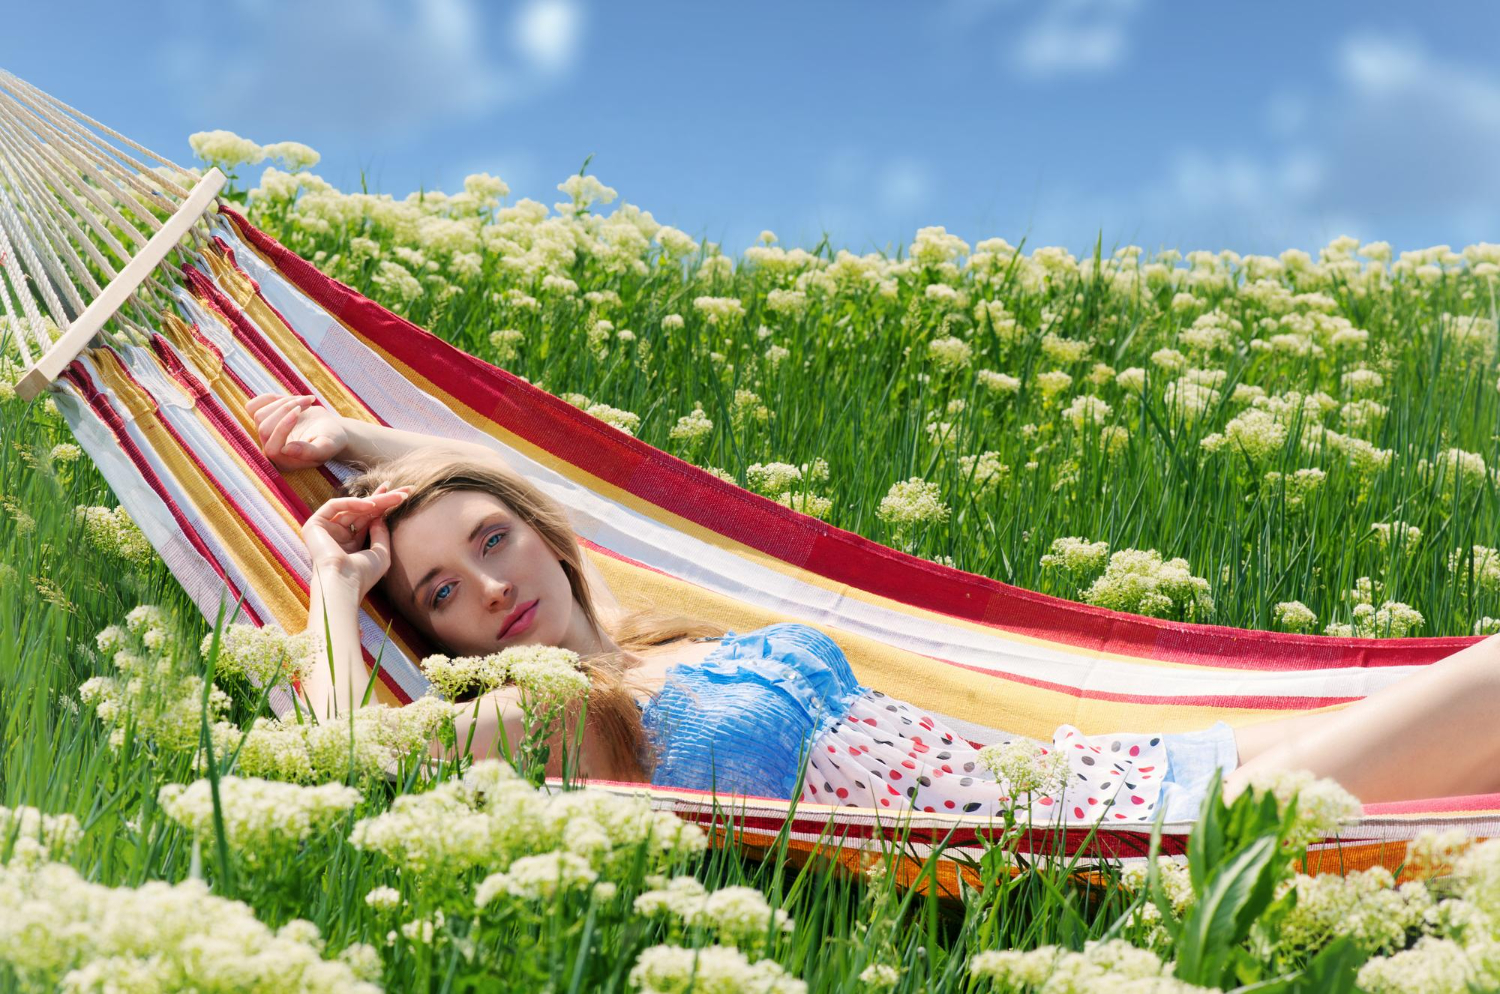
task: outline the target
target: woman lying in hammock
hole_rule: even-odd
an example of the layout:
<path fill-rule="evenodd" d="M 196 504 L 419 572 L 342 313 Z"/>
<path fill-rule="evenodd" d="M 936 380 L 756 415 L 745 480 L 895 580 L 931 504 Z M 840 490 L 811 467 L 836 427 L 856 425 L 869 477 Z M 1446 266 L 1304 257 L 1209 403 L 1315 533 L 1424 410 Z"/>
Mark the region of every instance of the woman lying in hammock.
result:
<path fill-rule="evenodd" d="M 345 419 L 307 398 L 265 393 L 248 402 L 266 456 L 283 471 L 315 467 L 332 458 L 366 468 L 306 521 L 301 532 L 314 564 L 309 624 L 331 626 L 336 677 L 320 666 L 302 688 L 320 715 L 362 699 L 370 676 L 359 649 L 357 619 L 360 601 L 377 585 L 417 629 L 448 655 L 482 655 L 525 644 L 560 646 L 577 652 L 592 681 L 578 766 L 582 777 L 788 798 L 806 767 L 800 798 L 808 802 L 985 815 L 1011 803 L 968 741 L 919 708 L 858 685 L 839 646 L 807 624 L 775 624 L 741 634 L 685 617 L 646 613 L 605 618 L 586 576 L 589 568 L 563 508 L 484 447 Z M 1169 820 L 1193 818 L 1215 767 L 1223 769 L 1231 796 L 1255 770 L 1302 769 L 1334 779 L 1365 802 L 1500 791 L 1500 755 L 1491 754 L 1500 644 L 1495 635 L 1340 710 L 1231 728 L 1222 722 L 1198 732 L 1090 734 L 1062 725 L 1050 745 L 1069 757 L 1065 790 L 1031 800 L 1032 815 L 1042 821 L 1056 813 L 1122 823 L 1151 822 L 1161 807 Z M 525 734 L 513 687 L 491 691 L 456 721 L 460 743 L 473 731 L 472 754 L 494 756 L 501 722 L 510 743 Z"/>

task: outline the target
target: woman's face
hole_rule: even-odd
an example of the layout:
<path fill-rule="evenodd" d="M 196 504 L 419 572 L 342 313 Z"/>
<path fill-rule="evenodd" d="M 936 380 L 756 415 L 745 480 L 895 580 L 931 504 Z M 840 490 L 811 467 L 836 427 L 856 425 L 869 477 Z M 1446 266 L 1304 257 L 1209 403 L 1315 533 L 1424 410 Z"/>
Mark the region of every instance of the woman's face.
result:
<path fill-rule="evenodd" d="M 399 522 L 391 536 L 392 566 L 382 581 L 395 606 L 456 655 L 483 655 L 524 644 L 563 645 L 573 625 L 575 602 L 562 563 L 537 532 L 513 514 L 501 500 L 487 493 L 461 491 L 446 494 Z M 502 629 L 518 609 L 525 610 L 502 635 Z"/>

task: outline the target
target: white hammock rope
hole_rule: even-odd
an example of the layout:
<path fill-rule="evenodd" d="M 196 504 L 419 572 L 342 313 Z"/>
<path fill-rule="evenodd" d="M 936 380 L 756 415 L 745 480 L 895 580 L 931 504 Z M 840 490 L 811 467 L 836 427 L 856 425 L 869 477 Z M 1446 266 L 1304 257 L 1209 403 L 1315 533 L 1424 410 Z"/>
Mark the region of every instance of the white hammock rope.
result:
<path fill-rule="evenodd" d="M 44 391 L 81 351 L 92 344 L 146 343 L 161 311 L 170 308 L 183 279 L 169 258 L 176 251 L 185 259 L 208 243 L 202 217 L 215 206 L 226 177 L 216 168 L 199 177 L 0 68 L 0 308 L 6 327 L 0 330 L 0 345 L 12 341 L 25 367 L 15 391 L 28 401 Z"/>

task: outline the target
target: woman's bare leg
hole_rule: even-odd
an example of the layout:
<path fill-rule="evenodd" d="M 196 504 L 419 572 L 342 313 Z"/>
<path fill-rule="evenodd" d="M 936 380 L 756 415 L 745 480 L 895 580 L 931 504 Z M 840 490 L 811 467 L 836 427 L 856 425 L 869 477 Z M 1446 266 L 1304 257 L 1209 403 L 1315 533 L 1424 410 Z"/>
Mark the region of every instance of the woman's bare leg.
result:
<path fill-rule="evenodd" d="M 1226 778 L 1225 787 L 1230 796 L 1242 790 L 1250 775 L 1258 771 L 1304 769 L 1335 780 L 1365 803 L 1488 792 L 1500 788 L 1500 636 L 1493 636 L 1465 648 L 1341 710 L 1269 722 L 1236 730 L 1242 765 Z"/>

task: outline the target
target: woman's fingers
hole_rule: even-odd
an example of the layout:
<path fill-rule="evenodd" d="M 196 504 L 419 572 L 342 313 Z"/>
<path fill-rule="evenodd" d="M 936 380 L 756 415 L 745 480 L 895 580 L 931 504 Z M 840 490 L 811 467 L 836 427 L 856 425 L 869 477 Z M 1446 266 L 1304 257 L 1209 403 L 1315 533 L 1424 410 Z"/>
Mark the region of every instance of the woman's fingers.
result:
<path fill-rule="evenodd" d="M 257 429 L 264 444 L 270 434 L 283 419 L 289 411 L 301 411 L 311 404 L 311 399 L 305 396 L 281 396 L 260 407 L 256 413 Z"/>
<path fill-rule="evenodd" d="M 263 450 L 269 459 L 282 455 L 282 448 L 291 432 L 295 428 L 299 412 L 294 408 L 285 412 L 275 424 L 269 436 L 263 444 Z"/>
<path fill-rule="evenodd" d="M 389 528 L 383 516 L 374 517 L 370 525 L 369 534 L 369 546 L 371 551 L 377 553 L 381 560 L 388 563 L 390 559 Z"/>
<path fill-rule="evenodd" d="M 367 498 L 349 497 L 329 499 L 309 521 L 322 516 L 330 523 L 348 530 L 348 525 L 353 522 L 358 530 L 370 519 L 383 514 L 400 503 L 407 496 L 403 490 L 376 493 Z"/>
<path fill-rule="evenodd" d="M 246 406 L 249 413 L 254 417 L 263 407 L 287 399 L 290 395 L 278 393 L 262 393 L 248 400 Z"/>
<path fill-rule="evenodd" d="M 297 409 L 295 401 L 288 400 L 265 406 L 260 413 L 260 418 L 257 424 L 257 431 L 263 449 L 269 444 L 275 429 L 285 418 L 288 412 L 292 412 Z"/>
<path fill-rule="evenodd" d="M 259 425 L 266 425 L 279 418 L 280 414 L 296 405 L 297 400 L 294 396 L 279 395 L 273 397 L 258 407 L 256 414 Z"/>

